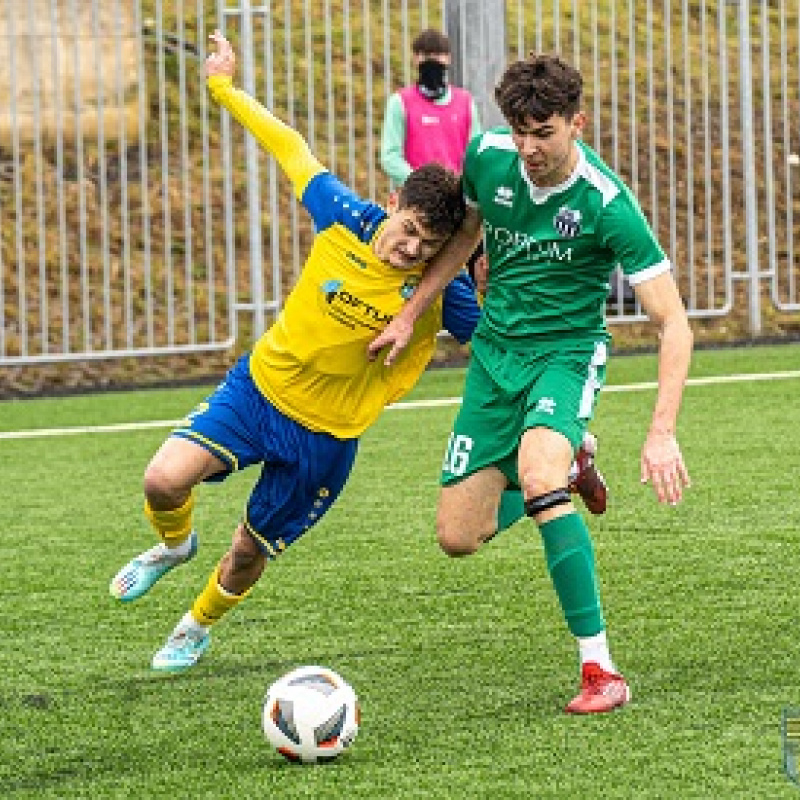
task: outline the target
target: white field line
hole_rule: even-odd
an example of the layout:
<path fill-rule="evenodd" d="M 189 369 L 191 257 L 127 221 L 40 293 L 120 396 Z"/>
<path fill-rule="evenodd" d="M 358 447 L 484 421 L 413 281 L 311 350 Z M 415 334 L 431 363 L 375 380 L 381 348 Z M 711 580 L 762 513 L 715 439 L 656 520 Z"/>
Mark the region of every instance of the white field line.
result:
<path fill-rule="evenodd" d="M 180 420 L 153 420 L 148 421 L 89 426 L 80 426 L 0 432 L 0 440 L 35 438 L 87 434 L 112 433 L 157 428 L 171 428 L 178 424 Z M 769 373 L 748 373 L 699 378 L 691 378 L 687 380 L 687 386 L 700 386 L 730 383 L 769 381 L 800 378 L 800 370 Z M 450 397 L 425 400 L 401 402 L 388 406 L 386 410 L 409 410 L 458 405 L 461 401 L 461 397 Z M 637 383 L 606 386 L 602 389 L 602 393 L 615 393 L 654 390 L 658 384 L 654 381 Z"/>

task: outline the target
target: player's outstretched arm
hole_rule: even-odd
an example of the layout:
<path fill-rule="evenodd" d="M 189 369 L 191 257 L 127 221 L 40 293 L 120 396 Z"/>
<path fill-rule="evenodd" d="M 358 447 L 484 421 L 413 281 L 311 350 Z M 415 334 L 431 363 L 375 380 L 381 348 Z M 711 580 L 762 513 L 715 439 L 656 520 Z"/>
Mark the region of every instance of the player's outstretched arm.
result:
<path fill-rule="evenodd" d="M 259 143 L 272 154 L 292 182 L 296 195 L 300 197 L 309 181 L 325 167 L 313 156 L 303 136 L 280 120 L 248 94 L 233 87 L 232 80 L 235 70 L 235 54 L 230 44 L 220 31 L 216 31 L 209 36 L 216 48 L 206 59 L 206 72 L 210 91 L 215 100 L 228 109 L 234 118 L 255 136 Z"/>
<path fill-rule="evenodd" d="M 677 419 L 691 358 L 693 336 L 683 304 L 671 273 L 665 273 L 634 287 L 638 299 L 649 316 L 659 327 L 660 342 L 659 353 L 658 391 L 651 423 L 641 452 L 641 479 L 643 483 L 651 482 L 659 502 L 675 505 L 681 500 L 684 488 L 690 487 L 690 478 L 676 438 Z"/>
<path fill-rule="evenodd" d="M 411 339 L 415 321 L 442 292 L 449 282 L 455 277 L 477 245 L 481 230 L 481 215 L 477 210 L 468 208 L 464 223 L 429 263 L 413 295 L 387 326 L 368 346 L 368 358 L 373 361 L 384 348 L 389 348 L 384 358 L 384 364 L 389 367 L 396 359 Z"/>

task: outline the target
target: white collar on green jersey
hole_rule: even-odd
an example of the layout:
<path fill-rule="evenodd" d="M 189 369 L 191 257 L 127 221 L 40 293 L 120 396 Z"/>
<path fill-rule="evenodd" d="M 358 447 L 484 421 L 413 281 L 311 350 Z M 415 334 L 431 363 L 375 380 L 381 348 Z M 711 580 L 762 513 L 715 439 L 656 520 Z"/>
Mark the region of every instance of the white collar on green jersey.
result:
<path fill-rule="evenodd" d="M 620 191 L 618 185 L 605 173 L 587 160 L 584 145 L 578 140 L 576 144 L 579 152 L 578 160 L 572 173 L 562 184 L 552 187 L 537 187 L 530 180 L 524 168 L 524 164 L 520 158 L 520 172 L 523 179 L 528 186 L 530 198 L 533 203 L 540 205 L 553 196 L 570 189 L 581 177 L 597 189 L 602 195 L 604 207 L 614 199 Z"/>
<path fill-rule="evenodd" d="M 531 201 L 536 204 L 540 205 L 547 201 L 550 197 L 565 191 L 571 187 L 585 171 L 586 165 L 586 158 L 583 149 L 576 143 L 575 145 L 578 150 L 578 159 L 575 167 L 571 173 L 565 181 L 558 185 L 550 187 L 538 187 L 532 183 L 525 169 L 524 162 L 520 157 L 519 161 L 519 166 L 521 175 L 528 187 Z"/>

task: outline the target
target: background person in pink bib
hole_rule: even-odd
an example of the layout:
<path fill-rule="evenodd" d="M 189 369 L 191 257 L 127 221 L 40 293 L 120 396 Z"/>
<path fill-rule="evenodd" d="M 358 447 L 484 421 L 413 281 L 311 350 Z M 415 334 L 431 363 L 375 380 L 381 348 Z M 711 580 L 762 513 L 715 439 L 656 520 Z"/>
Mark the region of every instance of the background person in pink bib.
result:
<path fill-rule="evenodd" d="M 420 33 L 412 42 L 412 61 L 418 75 L 417 82 L 395 92 L 388 98 L 383 125 L 381 149 L 381 166 L 397 187 L 401 186 L 413 169 L 430 162 L 439 163 L 460 174 L 467 145 L 471 138 L 481 132 L 477 107 L 471 94 L 465 89 L 448 85 L 447 70 L 451 62 L 451 47 L 448 37 L 435 29 L 429 29 Z"/>

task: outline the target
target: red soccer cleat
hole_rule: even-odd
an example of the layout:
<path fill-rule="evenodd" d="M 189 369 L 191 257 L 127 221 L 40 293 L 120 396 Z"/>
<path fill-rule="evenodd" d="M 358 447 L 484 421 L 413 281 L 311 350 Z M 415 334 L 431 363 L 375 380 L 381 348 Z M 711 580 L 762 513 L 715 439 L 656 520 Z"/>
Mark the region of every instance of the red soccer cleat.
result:
<path fill-rule="evenodd" d="M 630 690 L 623 676 L 603 670 L 596 662 L 588 662 L 583 664 L 581 692 L 566 706 L 565 711 L 569 713 L 597 713 L 610 711 L 627 703 L 630 699 Z"/>
<path fill-rule="evenodd" d="M 593 434 L 587 432 L 575 457 L 568 487 L 571 492 L 579 494 L 588 510 L 596 516 L 605 513 L 607 505 L 607 484 L 601 473 L 597 469 L 594 462 L 597 446 L 597 441 Z"/>

